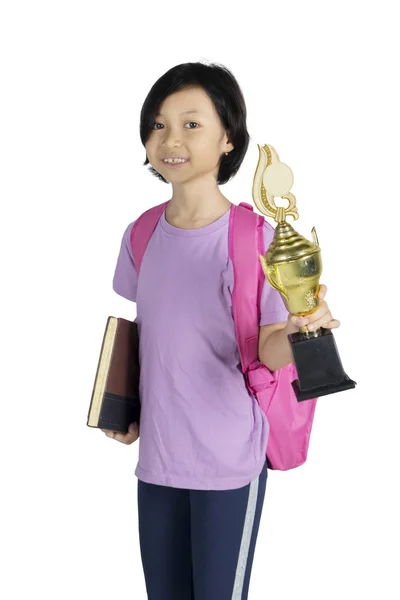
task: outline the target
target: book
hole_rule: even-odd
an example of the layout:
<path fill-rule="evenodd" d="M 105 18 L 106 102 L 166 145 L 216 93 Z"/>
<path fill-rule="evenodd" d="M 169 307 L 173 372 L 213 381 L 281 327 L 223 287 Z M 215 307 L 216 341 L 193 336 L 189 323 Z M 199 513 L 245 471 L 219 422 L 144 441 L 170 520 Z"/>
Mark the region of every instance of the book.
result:
<path fill-rule="evenodd" d="M 139 385 L 140 370 L 139 357 L 139 339 L 137 323 L 126 319 L 109 316 L 105 328 L 87 419 L 87 426 L 127 433 L 130 422 L 140 423 L 140 408 Z"/>

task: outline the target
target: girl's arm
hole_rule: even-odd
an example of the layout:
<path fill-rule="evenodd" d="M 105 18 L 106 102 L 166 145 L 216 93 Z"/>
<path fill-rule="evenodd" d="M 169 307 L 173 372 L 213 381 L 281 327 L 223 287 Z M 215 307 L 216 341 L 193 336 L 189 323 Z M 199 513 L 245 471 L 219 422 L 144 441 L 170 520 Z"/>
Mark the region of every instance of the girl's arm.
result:
<path fill-rule="evenodd" d="M 270 371 L 274 371 L 294 361 L 290 343 L 288 339 L 288 334 L 298 331 L 298 327 L 293 326 L 290 322 L 281 322 L 259 327 L 259 336 L 258 357 L 260 361 L 267 366 Z"/>

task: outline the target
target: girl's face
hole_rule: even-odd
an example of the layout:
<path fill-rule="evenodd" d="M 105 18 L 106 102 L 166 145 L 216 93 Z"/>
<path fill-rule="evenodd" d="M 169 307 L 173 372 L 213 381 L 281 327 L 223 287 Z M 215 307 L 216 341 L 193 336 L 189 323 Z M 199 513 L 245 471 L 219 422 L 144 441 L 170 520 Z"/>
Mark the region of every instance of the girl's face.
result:
<path fill-rule="evenodd" d="M 153 125 L 153 129 L 145 147 L 150 164 L 168 181 L 175 183 L 182 183 L 212 173 L 217 178 L 220 158 L 224 153 L 232 150 L 233 146 L 229 141 L 212 101 L 202 87 L 191 87 L 176 92 L 167 97 L 160 105 L 159 112 Z M 183 165 L 177 167 L 166 165 L 162 159 L 171 156 L 188 159 Z"/>

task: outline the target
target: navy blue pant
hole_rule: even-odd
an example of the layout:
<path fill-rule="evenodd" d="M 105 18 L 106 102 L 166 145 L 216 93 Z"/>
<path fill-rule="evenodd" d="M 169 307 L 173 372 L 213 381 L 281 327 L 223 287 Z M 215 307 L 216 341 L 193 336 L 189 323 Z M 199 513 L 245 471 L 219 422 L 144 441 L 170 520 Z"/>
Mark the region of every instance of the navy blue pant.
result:
<path fill-rule="evenodd" d="M 220 491 L 208 490 L 192 490 L 149 484 L 138 479 L 138 509 L 140 546 L 148 600 L 247 600 L 252 565 L 267 481 L 267 465 L 266 461 L 259 477 L 246 486 L 237 489 Z"/>

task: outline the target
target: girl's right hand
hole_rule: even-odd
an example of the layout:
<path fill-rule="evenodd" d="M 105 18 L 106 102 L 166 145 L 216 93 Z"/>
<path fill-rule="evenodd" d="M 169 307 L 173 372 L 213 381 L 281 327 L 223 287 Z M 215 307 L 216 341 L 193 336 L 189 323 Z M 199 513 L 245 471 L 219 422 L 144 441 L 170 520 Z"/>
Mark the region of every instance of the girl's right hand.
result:
<path fill-rule="evenodd" d="M 119 432 L 111 430 L 101 429 L 107 436 L 127 445 L 129 445 L 136 441 L 139 437 L 140 433 L 139 434 L 140 429 L 138 424 L 135 422 L 129 425 L 128 431 L 126 434 Z"/>

